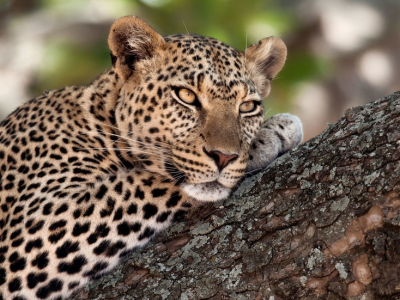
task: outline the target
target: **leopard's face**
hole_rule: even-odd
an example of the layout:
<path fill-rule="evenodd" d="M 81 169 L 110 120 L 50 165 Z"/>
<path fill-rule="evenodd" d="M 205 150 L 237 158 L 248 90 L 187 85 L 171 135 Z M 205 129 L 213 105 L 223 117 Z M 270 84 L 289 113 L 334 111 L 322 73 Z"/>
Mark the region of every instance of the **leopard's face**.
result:
<path fill-rule="evenodd" d="M 136 160 L 140 161 L 141 166 L 152 172 L 168 176 L 180 184 L 188 195 L 198 200 L 207 201 L 215 201 L 227 197 L 230 191 L 244 174 L 248 160 L 249 145 L 259 128 L 263 119 L 262 98 L 268 94 L 270 89 L 270 78 L 265 79 L 257 65 L 261 61 L 265 69 L 276 63 L 277 55 L 265 59 L 263 51 L 255 52 L 261 57 L 258 63 L 253 51 L 239 52 L 217 40 L 196 35 L 175 35 L 163 38 L 158 35 L 156 44 L 146 48 L 147 55 L 142 59 L 124 57 L 124 63 L 131 66 L 129 70 L 125 69 L 126 81 L 121 91 L 116 113 L 118 126 Z M 116 69 L 125 64 L 116 62 Z M 133 64 L 129 61 L 137 59 Z"/>

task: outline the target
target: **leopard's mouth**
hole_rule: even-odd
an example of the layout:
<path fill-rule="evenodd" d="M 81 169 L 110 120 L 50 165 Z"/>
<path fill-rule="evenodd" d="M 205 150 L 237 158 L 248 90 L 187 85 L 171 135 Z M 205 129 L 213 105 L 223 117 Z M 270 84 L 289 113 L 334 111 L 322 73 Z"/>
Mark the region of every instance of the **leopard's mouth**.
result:
<path fill-rule="evenodd" d="M 201 183 L 190 184 L 192 183 L 183 183 L 181 186 L 184 192 L 196 200 L 201 201 L 213 202 L 225 199 L 229 196 L 231 192 L 231 188 L 228 188 L 219 183 L 217 180 L 209 182 Z"/>
<path fill-rule="evenodd" d="M 180 184 L 182 189 L 187 195 L 196 200 L 201 201 L 213 202 L 225 199 L 230 195 L 231 189 L 220 183 L 218 179 L 212 181 L 200 183 L 189 183 L 186 174 L 178 169 L 171 160 L 165 161 L 165 168 L 169 175 L 176 180 L 176 184 Z"/>

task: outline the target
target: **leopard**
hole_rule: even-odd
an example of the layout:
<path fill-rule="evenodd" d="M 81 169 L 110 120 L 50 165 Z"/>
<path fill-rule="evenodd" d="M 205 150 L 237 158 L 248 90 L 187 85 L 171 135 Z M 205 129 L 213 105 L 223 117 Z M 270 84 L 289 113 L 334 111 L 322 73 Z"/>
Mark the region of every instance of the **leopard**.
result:
<path fill-rule="evenodd" d="M 284 66 L 288 50 L 281 38 L 267 37 L 240 52 L 216 39 L 195 34 L 176 34 L 163 37 L 139 17 L 127 16 L 116 20 L 111 27 L 108 39 L 112 66 L 86 86 L 74 86 L 48 91 L 19 107 L 0 124 L 0 300 L 64 299 L 81 286 L 108 273 L 132 251 L 142 247 L 173 223 L 182 219 L 187 211 L 203 204 L 225 200 L 245 174 L 257 172 L 302 141 L 303 135 L 301 121 L 295 116 L 285 113 L 276 115 L 264 121 L 263 99 L 270 93 L 272 81 Z"/>

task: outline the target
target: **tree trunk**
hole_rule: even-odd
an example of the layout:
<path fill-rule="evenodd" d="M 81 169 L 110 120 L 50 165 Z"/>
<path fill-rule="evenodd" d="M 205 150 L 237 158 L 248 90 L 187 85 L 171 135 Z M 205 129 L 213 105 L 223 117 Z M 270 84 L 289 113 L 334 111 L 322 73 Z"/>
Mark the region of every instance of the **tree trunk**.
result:
<path fill-rule="evenodd" d="M 193 211 L 181 222 L 176 224 L 146 247 L 134 253 L 110 274 L 78 291 L 71 299 L 310 299 L 400 299 L 400 110 L 400 91 L 378 101 L 346 111 L 345 116 L 318 136 L 281 157 L 261 173 L 246 179 L 229 199 L 217 205 L 209 204 Z"/>

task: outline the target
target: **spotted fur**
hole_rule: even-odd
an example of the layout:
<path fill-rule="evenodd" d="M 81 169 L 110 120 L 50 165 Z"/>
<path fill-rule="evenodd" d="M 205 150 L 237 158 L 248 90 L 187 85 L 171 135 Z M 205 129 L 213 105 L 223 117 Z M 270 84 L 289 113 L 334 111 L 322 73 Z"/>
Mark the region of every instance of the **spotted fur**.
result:
<path fill-rule="evenodd" d="M 268 37 L 241 53 L 217 40 L 196 35 L 171 35 L 163 38 L 140 19 L 126 16 L 116 21 L 110 30 L 109 43 L 113 66 L 88 86 L 72 87 L 48 92 L 20 107 L 0 124 L 0 300 L 62 299 L 87 282 L 111 270 L 127 253 L 143 245 L 178 218 L 194 204 L 204 201 L 216 201 L 225 198 L 245 172 L 264 167 L 280 154 L 298 144 L 301 139 L 301 125 L 295 117 L 288 115 L 276 116 L 262 124 L 263 111 L 259 101 L 269 93 L 271 80 L 282 68 L 286 55 L 286 48 L 281 40 Z M 196 101 L 188 104 L 176 95 L 183 87 L 196 95 Z M 244 103 L 257 106 L 254 111 L 241 113 L 239 108 Z"/>

